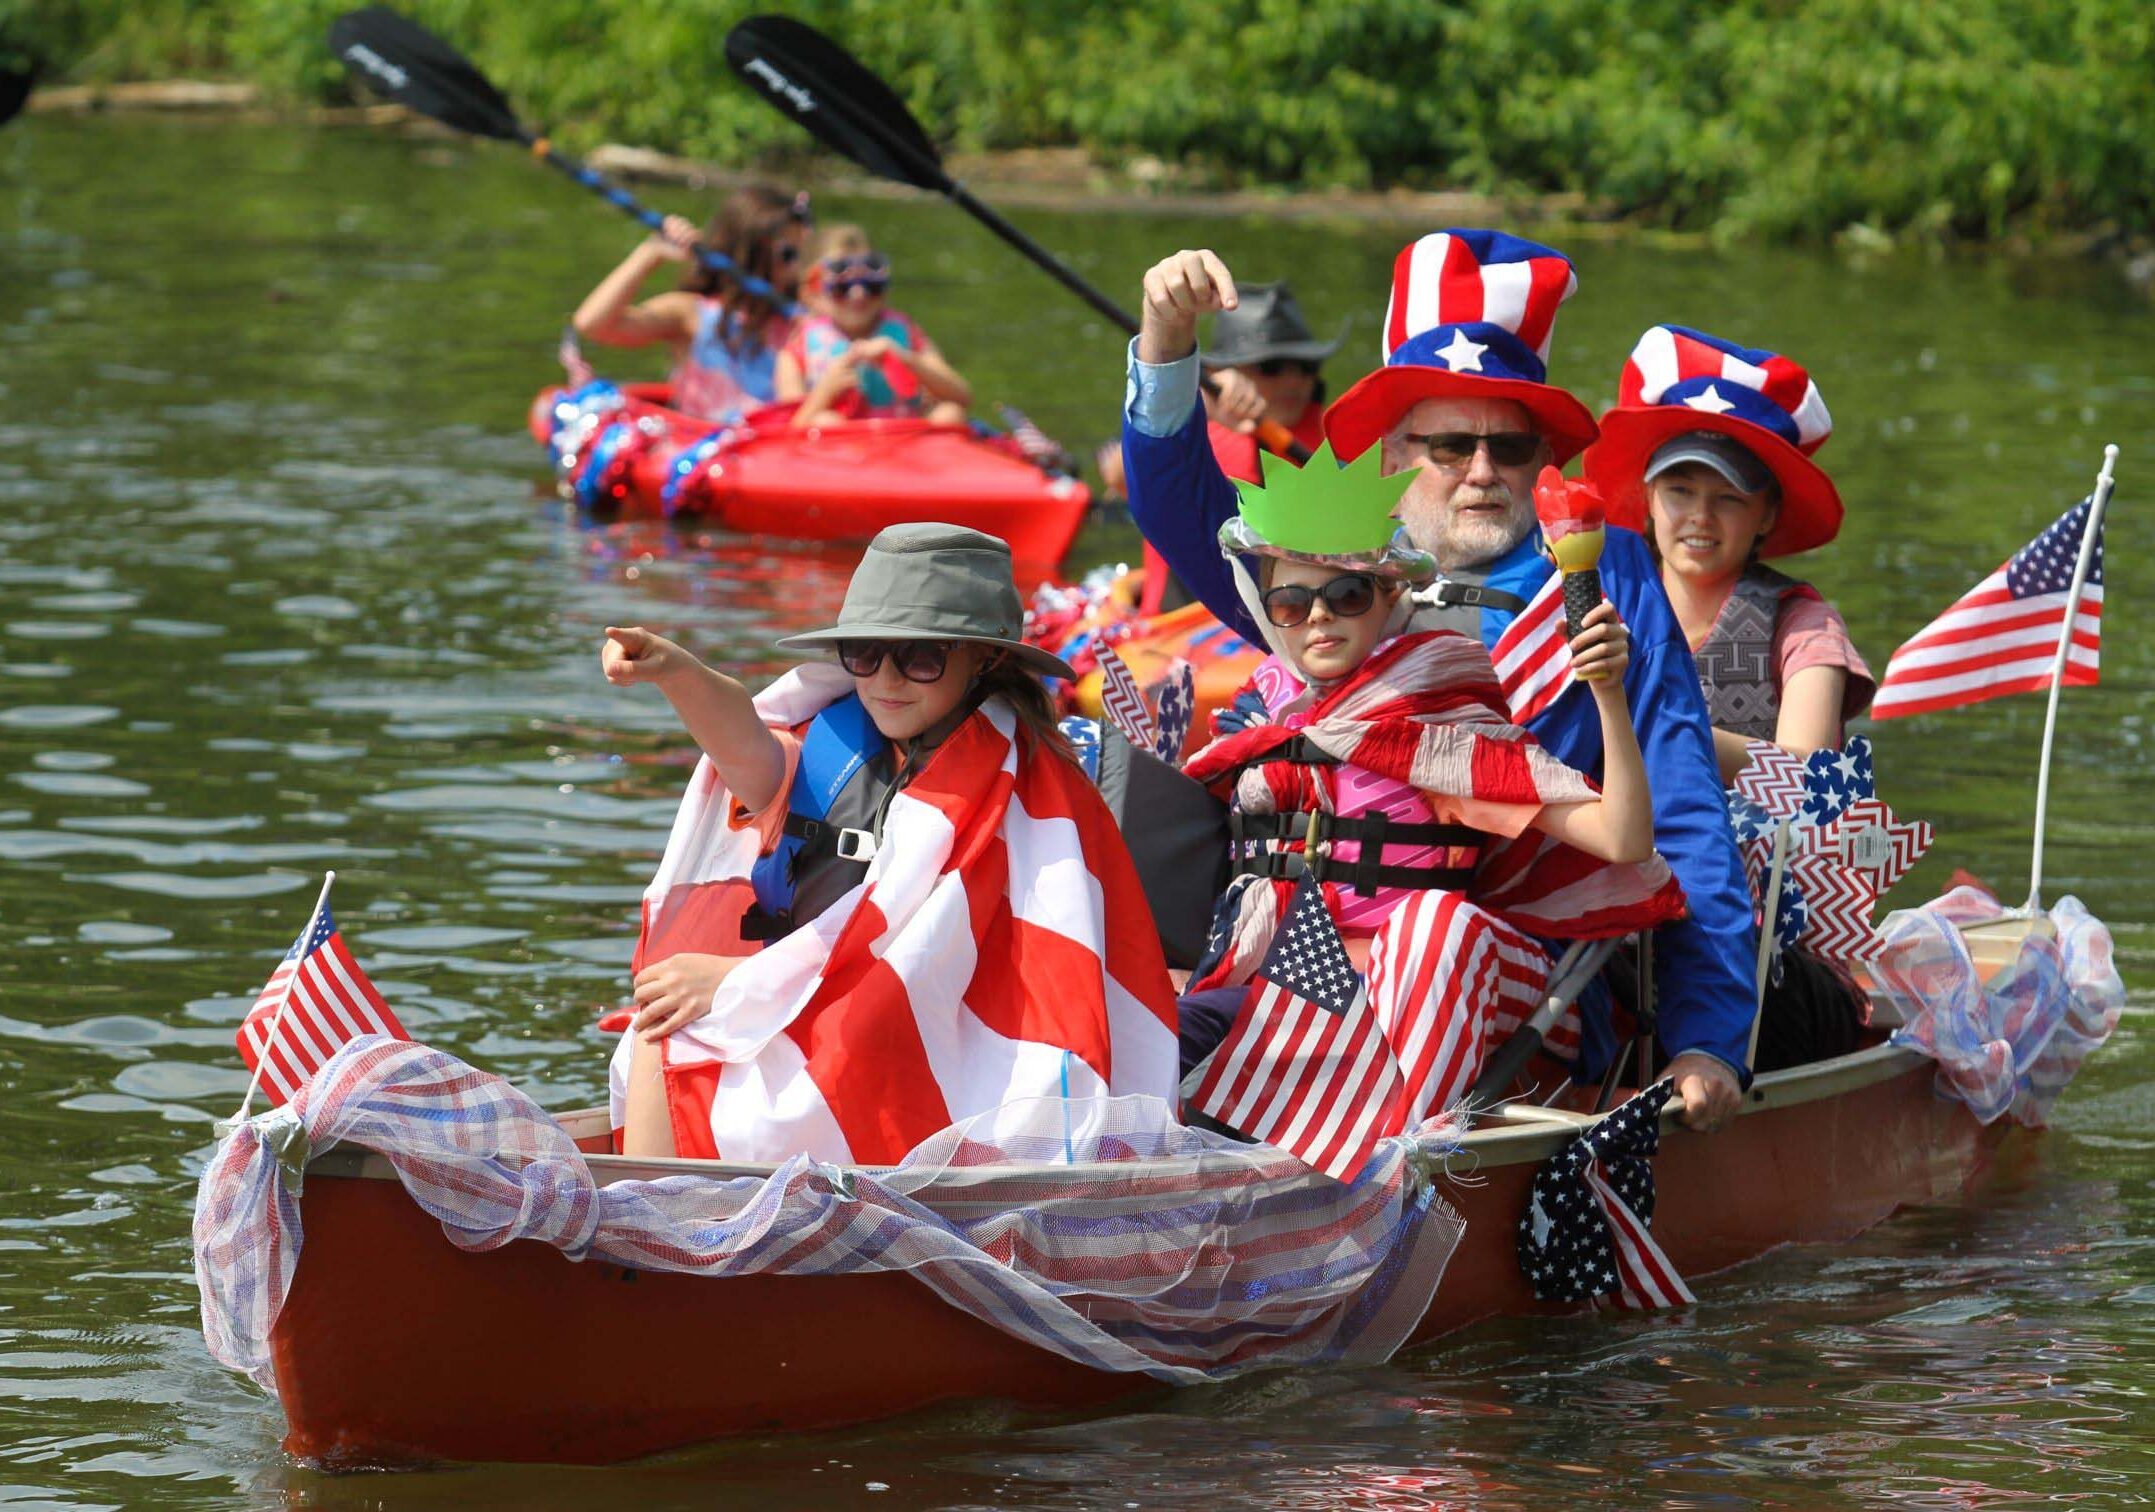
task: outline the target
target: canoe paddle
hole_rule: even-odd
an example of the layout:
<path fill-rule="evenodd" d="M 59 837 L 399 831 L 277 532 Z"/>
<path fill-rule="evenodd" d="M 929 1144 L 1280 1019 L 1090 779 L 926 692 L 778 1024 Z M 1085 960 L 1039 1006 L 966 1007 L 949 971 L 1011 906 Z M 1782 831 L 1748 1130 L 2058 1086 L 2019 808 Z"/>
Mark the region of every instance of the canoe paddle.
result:
<path fill-rule="evenodd" d="M 815 28 L 785 16 L 757 15 L 736 24 L 725 37 L 725 52 L 732 70 L 759 95 L 822 142 L 876 176 L 943 195 L 1121 329 L 1136 335 L 1139 321 L 1068 266 L 981 201 L 944 169 L 937 148 L 897 95 L 857 59 Z M 1256 433 L 1266 447 L 1301 463 L 1310 452 L 1274 421 L 1260 421 Z M 1201 381 L 1209 393 L 1217 388 L 1208 376 Z"/>
<path fill-rule="evenodd" d="M 664 218 L 585 163 L 556 149 L 544 136 L 522 123 L 505 97 L 473 64 L 437 35 L 385 8 L 370 7 L 339 15 L 328 34 L 331 50 L 353 73 L 382 95 L 418 113 L 465 134 L 522 143 L 539 159 L 655 232 L 663 230 Z M 770 283 L 739 270 L 731 259 L 699 245 L 692 250 L 704 267 L 734 279 L 745 292 L 791 313 L 794 304 Z"/>

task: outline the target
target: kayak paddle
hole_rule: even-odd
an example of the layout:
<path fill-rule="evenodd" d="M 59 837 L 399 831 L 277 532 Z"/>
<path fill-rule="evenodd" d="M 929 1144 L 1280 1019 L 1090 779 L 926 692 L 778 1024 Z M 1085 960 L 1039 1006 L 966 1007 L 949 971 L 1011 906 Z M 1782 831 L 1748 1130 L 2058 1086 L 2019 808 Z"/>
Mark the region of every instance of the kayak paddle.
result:
<path fill-rule="evenodd" d="M 729 65 L 746 84 L 818 139 L 874 175 L 945 196 L 1074 293 L 1110 322 L 1134 335 L 1140 326 L 1132 315 L 984 203 L 945 170 L 935 146 L 898 96 L 878 77 L 825 34 L 793 18 L 769 14 L 749 17 L 731 28 L 724 43 Z M 1276 422 L 1260 421 L 1257 436 L 1270 449 L 1301 463 L 1310 453 Z M 1207 376 L 1203 385 L 1212 392 L 1215 383 Z"/>
<path fill-rule="evenodd" d="M 655 232 L 663 228 L 663 218 L 601 174 L 563 152 L 519 120 L 506 98 L 472 63 L 442 39 L 406 18 L 382 7 L 368 7 L 339 15 L 328 34 L 331 51 L 374 90 L 418 113 L 466 134 L 521 143 L 541 160 Z M 733 278 L 749 296 L 768 300 L 790 314 L 793 303 L 768 282 L 745 273 L 723 255 L 697 245 L 693 250 L 704 267 Z"/>

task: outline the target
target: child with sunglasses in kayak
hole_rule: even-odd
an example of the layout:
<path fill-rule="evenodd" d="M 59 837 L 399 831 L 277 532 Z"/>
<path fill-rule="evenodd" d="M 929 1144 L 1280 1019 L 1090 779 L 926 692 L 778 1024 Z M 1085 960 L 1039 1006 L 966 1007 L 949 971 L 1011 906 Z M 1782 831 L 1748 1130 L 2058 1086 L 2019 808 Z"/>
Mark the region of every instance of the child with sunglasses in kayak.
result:
<path fill-rule="evenodd" d="M 971 397 L 970 387 L 911 318 L 886 303 L 891 274 L 889 261 L 856 225 L 830 226 L 819 240 L 807 283 L 811 312 L 801 320 L 778 358 L 774 383 L 780 399 L 799 402 L 792 424 L 803 429 L 846 418 L 924 417 L 937 422 L 963 423 Z"/>
<path fill-rule="evenodd" d="M 790 195 L 768 184 L 750 184 L 732 193 L 701 233 L 684 217 L 668 216 L 661 232 L 646 239 L 586 297 L 572 319 L 577 336 L 611 346 L 636 347 L 665 343 L 673 352 L 670 406 L 684 414 L 720 423 L 735 423 L 747 410 L 775 400 L 778 354 L 793 330 L 794 320 L 784 307 L 798 295 L 804 251 L 812 221 L 806 192 Z M 653 271 L 668 261 L 687 265 L 677 288 L 637 303 L 634 297 Z M 698 245 L 714 251 L 776 293 L 751 293 L 736 277 L 708 269 L 694 254 Z"/>
<path fill-rule="evenodd" d="M 1057 729 L 1044 677 L 1071 677 L 1067 665 L 1022 641 L 1022 612 L 1005 543 L 971 529 L 922 522 L 886 528 L 868 547 L 835 625 L 781 640 L 781 648 L 836 652 L 837 665 L 808 663 L 757 696 L 671 641 L 640 628 L 609 628 L 601 662 L 610 683 L 658 686 L 704 753 L 645 905 L 634 966 L 635 1012 L 612 1061 L 614 1121 L 627 1153 L 776 1161 L 801 1151 L 824 1160 L 888 1164 L 952 1122 L 1024 1097 L 1056 1097 L 1075 1104 L 1135 1092 L 1171 1100 L 1176 1078 L 1173 992 L 1136 873 L 1115 823 Z"/>
<path fill-rule="evenodd" d="M 1657 925 L 1681 914 L 1681 892 L 1655 851 L 1649 787 L 1622 680 L 1630 639 L 1611 604 L 1597 605 L 1570 647 L 1576 673 L 1592 689 L 1605 740 L 1601 791 L 1512 723 L 1487 650 L 1478 639 L 1452 631 L 1402 633 L 1414 608 L 1409 591 L 1434 581 L 1435 560 L 1409 543 L 1391 514 L 1410 479 L 1383 476 L 1374 448 L 1343 469 L 1325 447 L 1302 468 L 1267 457 L 1264 485 L 1239 484 L 1242 508 L 1219 532 L 1238 587 L 1272 653 L 1251 679 L 1265 722 L 1211 741 L 1184 768 L 1231 800 L 1237 849 L 1224 952 L 1206 966 L 1182 1009 L 1183 1066 L 1193 1070 L 1229 1030 L 1295 885 L 1313 876 L 1357 966 L 1369 972 L 1370 1000 L 1409 1084 L 1409 1125 L 1456 1102 L 1472 1084 L 1485 1054 L 1537 1007 L 1550 961 L 1531 937 L 1602 938 Z"/>

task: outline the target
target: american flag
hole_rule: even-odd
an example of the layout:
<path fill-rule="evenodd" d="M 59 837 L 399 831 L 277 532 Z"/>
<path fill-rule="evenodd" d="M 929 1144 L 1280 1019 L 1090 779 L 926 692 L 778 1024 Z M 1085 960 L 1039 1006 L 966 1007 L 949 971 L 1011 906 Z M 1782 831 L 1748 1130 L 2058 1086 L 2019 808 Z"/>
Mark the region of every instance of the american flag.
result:
<path fill-rule="evenodd" d="M 371 1033 L 403 1041 L 410 1038 L 352 956 L 337 929 L 326 898 L 274 972 L 248 1012 L 236 1036 L 237 1047 L 250 1072 L 260 1067 L 259 1083 L 274 1107 L 288 1101 L 345 1042 Z"/>
<path fill-rule="evenodd" d="M 1888 718 L 1943 709 L 2003 695 L 2049 689 L 2068 606 L 2072 578 L 2093 505 L 2092 497 L 2072 509 L 1893 653 L 1870 710 L 1873 718 Z M 2101 536 L 2098 528 L 2089 571 L 2075 615 L 2064 679 L 2066 685 L 2093 685 L 2099 681 L 2100 622 L 2103 597 Z"/>
<path fill-rule="evenodd" d="M 1511 709 L 1514 722 L 1524 725 L 1553 704 L 1575 681 L 1569 647 L 1561 574 L 1553 571 L 1525 607 L 1501 633 L 1491 653 L 1502 690 Z"/>
<path fill-rule="evenodd" d="M 1231 1031 L 1193 1076 L 1197 1084 L 1189 1103 L 1221 1123 L 1287 1152 L 1337 1180 L 1350 1181 L 1362 1170 L 1379 1140 L 1400 1130 L 1405 1100 L 1400 1070 L 1367 999 L 1366 985 L 1348 957 L 1319 885 L 1306 873 L 1298 884 Z"/>
<path fill-rule="evenodd" d="M 1520 1268 L 1541 1300 L 1577 1302 L 1611 1294 L 1619 1307 L 1662 1308 L 1692 1304 L 1696 1299 L 1651 1232 L 1656 1197 L 1651 1162 L 1658 1148 L 1660 1116 L 1675 1088 L 1665 1080 L 1645 1090 L 1589 1127 L 1536 1172 L 1518 1231 Z"/>
<path fill-rule="evenodd" d="M 1102 645 L 1096 649 L 1096 662 L 1102 678 L 1100 694 L 1103 714 L 1132 745 L 1144 751 L 1154 751 L 1159 743 L 1159 728 L 1127 664 L 1110 646 Z"/>

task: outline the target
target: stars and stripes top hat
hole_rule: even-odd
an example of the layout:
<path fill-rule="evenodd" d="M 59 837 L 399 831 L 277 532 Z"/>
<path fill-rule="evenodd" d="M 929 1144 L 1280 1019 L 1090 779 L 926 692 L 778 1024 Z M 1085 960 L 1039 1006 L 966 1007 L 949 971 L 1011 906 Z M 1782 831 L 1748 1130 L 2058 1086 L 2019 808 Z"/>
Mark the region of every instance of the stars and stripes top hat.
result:
<path fill-rule="evenodd" d="M 1420 400 L 1446 397 L 1507 399 L 1522 404 L 1561 464 L 1582 451 L 1597 435 L 1591 412 L 1576 397 L 1547 383 L 1547 358 L 1558 308 L 1578 287 L 1570 259 L 1546 246 L 1492 230 L 1456 229 L 1426 234 L 1397 255 L 1384 330 L 1385 367 L 1361 380 L 1330 406 L 1324 417 L 1325 431 L 1339 457 L 1358 457 Z"/>
<path fill-rule="evenodd" d="M 1760 349 L 1749 349 L 1692 329 L 1664 324 L 1645 331 L 1627 360 L 1620 379 L 1618 404 L 1600 418 L 1600 437 L 1586 453 L 1584 471 L 1605 495 L 1609 523 L 1643 531 L 1646 521 L 1646 470 L 1658 449 L 1688 432 L 1709 432 L 1733 438 L 1750 450 L 1778 482 L 1781 494 L 1777 522 L 1758 547 L 1761 557 L 1792 555 L 1830 542 L 1839 530 L 1845 510 L 1836 487 L 1811 456 L 1831 435 L 1832 419 L 1808 371 L 1788 357 Z"/>

